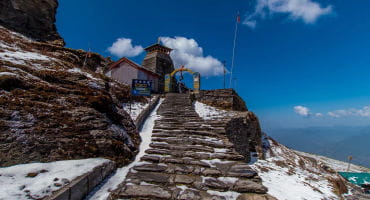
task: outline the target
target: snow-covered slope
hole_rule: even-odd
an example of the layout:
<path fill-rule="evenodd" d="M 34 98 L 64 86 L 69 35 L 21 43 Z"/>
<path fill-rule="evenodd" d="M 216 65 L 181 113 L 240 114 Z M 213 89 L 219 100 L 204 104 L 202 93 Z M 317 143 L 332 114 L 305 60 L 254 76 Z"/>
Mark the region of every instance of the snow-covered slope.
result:
<path fill-rule="evenodd" d="M 266 150 L 266 160 L 259 160 L 251 166 L 256 170 L 257 170 L 263 181 L 263 184 L 269 189 L 268 193 L 281 200 L 300 199 L 314 200 L 327 199 L 353 198 L 351 190 L 355 189 L 352 185 L 348 183 L 341 177 L 337 174 L 335 170 L 342 169 L 346 166 L 346 163 L 341 162 L 321 156 L 312 156 L 312 155 L 292 150 L 280 144 L 271 138 L 266 136 L 264 143 Z M 355 166 L 356 169 L 361 171 L 361 167 Z"/>
<path fill-rule="evenodd" d="M 318 155 L 313 154 L 304 152 L 296 151 L 295 152 L 299 155 L 315 159 L 321 162 L 338 172 L 342 172 L 347 171 L 348 165 L 348 163 L 341 161 L 329 158 L 324 156 Z M 370 173 L 370 169 L 368 168 L 353 164 L 350 164 L 350 171 L 353 172 L 365 172 Z"/>

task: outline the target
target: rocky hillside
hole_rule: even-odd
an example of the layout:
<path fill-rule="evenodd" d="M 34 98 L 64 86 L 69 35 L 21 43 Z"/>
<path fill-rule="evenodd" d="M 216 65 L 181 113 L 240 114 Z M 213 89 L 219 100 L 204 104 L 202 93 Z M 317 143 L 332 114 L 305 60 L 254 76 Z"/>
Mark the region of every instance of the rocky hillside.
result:
<path fill-rule="evenodd" d="M 42 162 L 60 160 L 97 157 L 104 157 L 117 161 L 120 165 L 129 161 L 136 153 L 138 144 L 140 143 L 136 128 L 130 117 L 122 108 L 122 102 L 128 99 L 130 94 L 128 87 L 118 83 L 94 71 L 98 70 L 106 65 L 109 61 L 97 54 L 89 53 L 79 50 L 70 49 L 44 42 L 39 42 L 0 26 L 0 136 L 0 166 L 8 166 L 16 164 L 38 161 Z M 8 1 L 2 1 L 3 5 Z"/>

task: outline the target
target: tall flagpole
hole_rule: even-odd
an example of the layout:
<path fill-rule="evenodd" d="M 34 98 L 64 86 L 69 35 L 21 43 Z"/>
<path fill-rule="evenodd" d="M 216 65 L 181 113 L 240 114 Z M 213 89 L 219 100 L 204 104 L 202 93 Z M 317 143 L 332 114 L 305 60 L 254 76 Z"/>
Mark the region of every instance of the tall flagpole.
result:
<path fill-rule="evenodd" d="M 238 12 L 235 28 L 234 38 L 233 45 L 232 56 L 231 67 L 231 71 L 230 80 L 229 87 L 232 88 L 232 86 L 233 73 L 234 63 L 235 51 L 236 41 L 237 37 L 238 25 L 240 22 L 240 17 L 239 12 Z"/>

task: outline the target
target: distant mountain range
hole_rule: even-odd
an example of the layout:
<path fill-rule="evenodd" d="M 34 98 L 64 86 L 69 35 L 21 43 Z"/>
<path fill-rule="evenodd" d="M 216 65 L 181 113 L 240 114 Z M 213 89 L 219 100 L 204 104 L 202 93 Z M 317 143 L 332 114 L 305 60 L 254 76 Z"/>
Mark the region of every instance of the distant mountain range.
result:
<path fill-rule="evenodd" d="M 268 134 L 281 143 L 291 148 L 301 151 L 322 155 L 346 162 L 349 155 L 353 156 L 353 163 L 367 167 L 370 167 L 370 126 L 364 127 L 346 127 L 317 127 L 293 129 L 280 129 L 270 130 Z"/>

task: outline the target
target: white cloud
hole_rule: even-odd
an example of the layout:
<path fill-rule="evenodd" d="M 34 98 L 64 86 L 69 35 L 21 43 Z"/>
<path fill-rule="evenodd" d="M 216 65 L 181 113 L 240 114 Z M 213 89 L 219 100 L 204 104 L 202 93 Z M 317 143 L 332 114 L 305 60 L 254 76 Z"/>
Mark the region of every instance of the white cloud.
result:
<path fill-rule="evenodd" d="M 296 106 L 295 105 L 294 110 L 297 114 L 302 116 L 307 117 L 311 115 L 310 112 L 310 111 L 307 107 L 301 106 Z"/>
<path fill-rule="evenodd" d="M 209 55 L 204 57 L 203 53 L 203 49 L 199 45 L 194 39 L 190 39 L 183 37 L 173 37 L 175 38 L 167 37 L 161 37 L 161 42 L 166 46 L 173 49 L 171 53 L 171 57 L 174 62 L 175 68 L 177 68 L 182 65 L 193 70 L 194 71 L 198 72 L 203 76 L 215 76 L 223 74 L 223 66 L 221 62 L 217 59 Z"/>
<path fill-rule="evenodd" d="M 355 108 L 348 109 L 342 109 L 328 112 L 327 114 L 332 117 L 337 117 L 335 118 L 350 116 L 368 117 L 370 117 L 370 106 L 366 106 L 360 109 L 353 109 Z"/>
<path fill-rule="evenodd" d="M 324 115 L 321 113 L 316 113 L 315 116 L 318 117 L 322 117 Z"/>
<path fill-rule="evenodd" d="M 332 6 L 323 7 L 318 3 L 311 0 L 257 0 L 257 4 L 253 13 L 247 16 L 243 23 L 251 28 L 255 28 L 258 19 L 264 19 L 267 15 L 271 16 L 275 14 L 288 14 L 291 20 L 301 20 L 307 24 L 311 24 L 315 23 L 318 18 L 324 15 L 330 14 L 332 11 Z"/>
<path fill-rule="evenodd" d="M 246 20 L 242 23 L 245 25 L 246 25 L 252 29 L 254 29 L 256 27 L 257 23 L 257 21 L 255 20 L 249 19 L 251 20 Z"/>
<path fill-rule="evenodd" d="M 135 46 L 132 45 L 132 40 L 128 38 L 118 38 L 107 50 L 113 55 L 117 56 L 118 57 L 133 57 L 138 55 L 144 51 L 143 47 L 139 45 Z"/>

